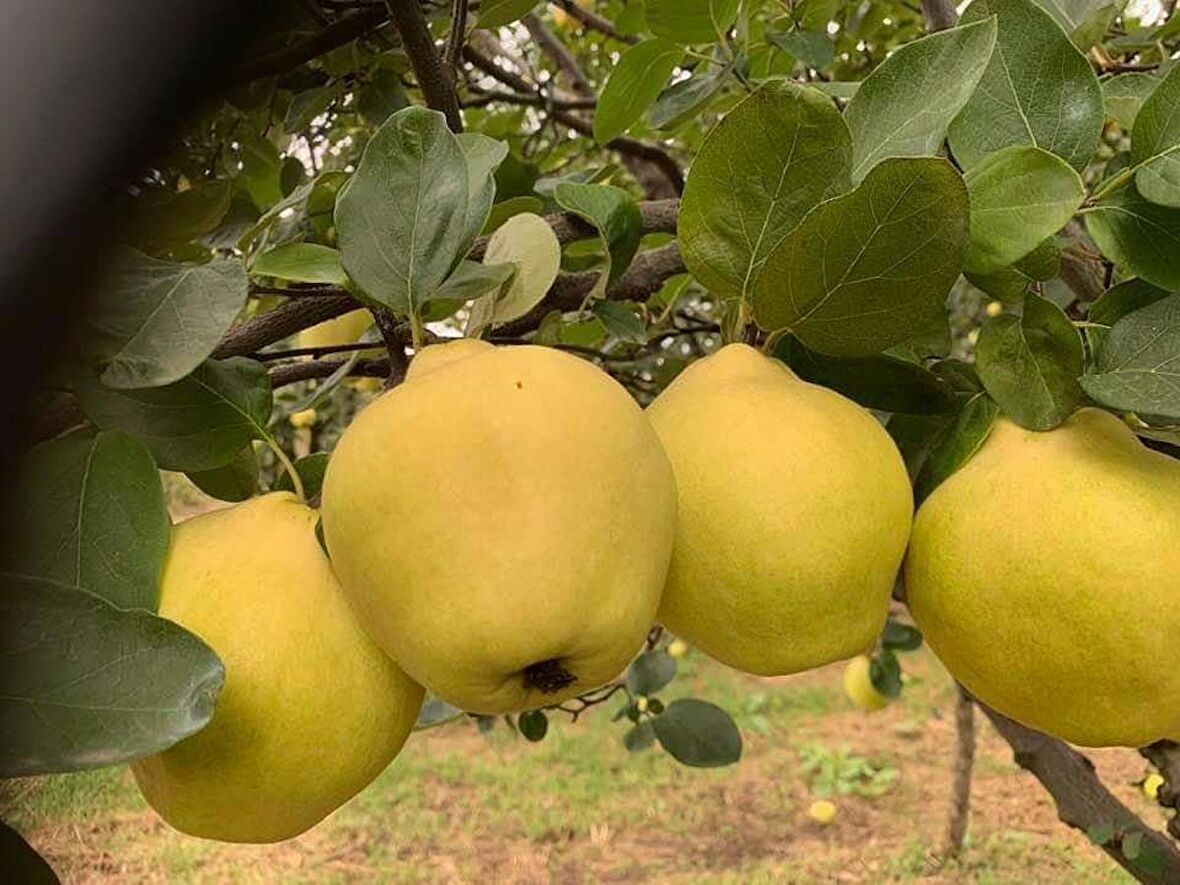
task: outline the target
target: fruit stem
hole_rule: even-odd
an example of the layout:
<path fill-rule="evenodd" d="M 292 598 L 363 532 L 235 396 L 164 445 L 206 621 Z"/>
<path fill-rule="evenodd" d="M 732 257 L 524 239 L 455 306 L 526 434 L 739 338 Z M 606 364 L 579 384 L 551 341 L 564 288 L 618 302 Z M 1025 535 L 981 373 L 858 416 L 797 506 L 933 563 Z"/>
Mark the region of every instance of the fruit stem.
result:
<path fill-rule="evenodd" d="M 302 481 L 294 465 L 273 437 L 267 436 L 266 441 L 283 467 L 291 481 L 296 494 L 301 501 L 306 502 L 306 497 Z"/>
<path fill-rule="evenodd" d="M 411 310 L 408 317 L 411 329 L 411 344 L 416 354 L 423 347 L 424 333 L 424 329 L 419 315 L 416 310 Z"/>

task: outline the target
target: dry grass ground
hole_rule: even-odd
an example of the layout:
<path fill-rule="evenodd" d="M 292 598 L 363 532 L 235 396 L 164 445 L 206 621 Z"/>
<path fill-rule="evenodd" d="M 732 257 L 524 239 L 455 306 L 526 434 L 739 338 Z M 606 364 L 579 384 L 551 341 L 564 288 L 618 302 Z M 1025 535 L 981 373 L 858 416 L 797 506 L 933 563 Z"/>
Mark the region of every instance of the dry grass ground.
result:
<path fill-rule="evenodd" d="M 1030 777 L 1017 769 L 1001 739 L 982 722 L 968 847 L 958 861 L 943 863 L 938 854 L 946 819 L 953 745 L 952 686 L 933 657 L 921 651 L 905 661 L 915 677 L 901 700 L 878 714 L 856 712 L 841 694 L 839 666 L 776 681 L 744 677 L 690 653 L 666 698 L 690 693 L 716 701 L 735 715 L 745 737 L 745 756 L 738 766 L 709 771 L 685 769 L 657 749 L 630 756 L 620 744 L 621 723 L 610 723 L 610 710 L 598 708 L 575 724 L 557 722 L 543 744 L 531 745 L 501 728 L 485 737 L 467 720 L 415 735 L 399 759 L 372 786 L 314 830 L 288 843 L 268 847 L 226 846 L 184 836 L 169 829 L 144 805 L 125 769 L 24 782 L 4 804 L 3 814 L 50 860 L 66 882 L 580 882 L 894 882 L 1097 883 L 1130 881 L 1098 849 L 1057 822 L 1051 802 Z M 1133 751 L 1110 750 L 1092 754 L 1105 778 L 1121 797 L 1157 826 L 1163 817 L 1134 787 L 1145 766 Z M 827 787 L 851 790 L 833 797 L 840 810 L 834 823 L 823 827 L 807 818 L 808 804 Z M 856 773 L 867 760 L 877 773 L 869 779 Z"/>

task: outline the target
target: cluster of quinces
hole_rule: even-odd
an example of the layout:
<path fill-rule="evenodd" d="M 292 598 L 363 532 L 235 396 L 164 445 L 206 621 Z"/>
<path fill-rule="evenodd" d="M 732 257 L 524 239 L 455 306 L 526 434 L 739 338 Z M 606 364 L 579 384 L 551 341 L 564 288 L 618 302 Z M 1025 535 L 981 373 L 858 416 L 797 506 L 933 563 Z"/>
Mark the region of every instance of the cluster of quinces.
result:
<path fill-rule="evenodd" d="M 784 365 L 745 345 L 731 344 L 688 367 L 645 412 L 600 368 L 555 349 L 463 339 L 421 350 L 404 382 L 364 408 L 343 435 L 329 461 L 319 514 L 291 493 L 273 493 L 177 525 L 163 577 L 160 612 L 206 639 L 226 664 L 227 680 L 208 728 L 133 767 L 141 790 L 168 822 L 187 833 L 231 841 L 274 842 L 305 831 L 369 783 L 396 755 L 410 733 L 426 689 L 466 712 L 495 714 L 554 705 L 617 678 L 657 620 L 720 662 L 753 674 L 782 676 L 859 655 L 873 645 L 885 622 L 903 557 L 908 605 L 932 647 L 954 676 L 983 701 L 1022 722 L 1083 745 L 1139 745 L 1180 733 L 1180 671 L 1174 660 L 1180 616 L 1180 463 L 1144 448 L 1120 419 L 1085 408 L 1056 430 L 1035 434 L 1001 419 L 980 452 L 913 512 L 912 491 L 901 455 L 875 416 L 831 390 L 798 380 Z M 315 536 L 320 519 L 329 559 Z"/>

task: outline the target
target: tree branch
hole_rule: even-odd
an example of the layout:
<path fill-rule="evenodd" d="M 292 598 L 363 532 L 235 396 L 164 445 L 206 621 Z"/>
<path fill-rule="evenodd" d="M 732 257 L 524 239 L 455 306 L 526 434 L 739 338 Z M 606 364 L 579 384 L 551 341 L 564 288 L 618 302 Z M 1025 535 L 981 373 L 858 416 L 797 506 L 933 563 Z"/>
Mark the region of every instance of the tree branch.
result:
<path fill-rule="evenodd" d="M 965 839 L 970 819 L 970 795 L 976 744 L 974 717 L 974 700 L 961 685 L 956 684 L 956 707 L 955 711 L 956 747 L 953 775 L 951 811 L 949 819 L 945 852 L 950 858 L 960 855 Z"/>
<path fill-rule="evenodd" d="M 348 43 L 380 27 L 387 19 L 387 11 L 379 6 L 352 15 L 335 22 L 316 35 L 292 47 L 257 57 L 246 62 L 230 74 L 228 79 L 231 84 L 242 84 L 266 77 L 285 73 L 309 61 Z"/>
<path fill-rule="evenodd" d="M 594 96 L 595 89 L 568 48 L 549 30 L 535 13 L 531 12 L 520 19 L 544 54 L 552 60 L 558 69 L 559 74 L 564 74 L 569 81 L 573 91 L 584 96 Z"/>
<path fill-rule="evenodd" d="M 619 32 L 611 22 L 589 10 L 583 9 L 573 0 L 550 0 L 551 4 L 560 8 L 585 27 L 599 32 L 618 41 L 632 45 L 639 42 L 639 38 Z"/>
<path fill-rule="evenodd" d="M 619 137 L 607 143 L 605 147 L 626 155 L 638 157 L 655 165 L 667 179 L 677 195 L 683 192 L 683 174 L 675 160 L 665 151 L 658 146 L 631 138 Z M 501 66 L 472 47 L 466 45 L 463 50 L 464 58 L 480 71 L 510 87 L 518 93 L 539 95 L 544 100 L 544 92 L 519 75 Z M 593 137 L 593 127 L 590 121 L 569 112 L 553 109 L 551 118 L 584 136 Z"/>
<path fill-rule="evenodd" d="M 328 377 L 344 365 L 346 360 L 314 360 L 287 364 L 273 368 L 269 372 L 272 387 L 276 388 L 297 382 Z M 350 371 L 350 376 L 388 378 L 392 372 L 389 360 L 385 358 L 359 359 Z"/>
<path fill-rule="evenodd" d="M 1145 825 L 1132 811 L 1109 792 L 1097 776 L 1089 759 L 1063 742 L 1026 727 L 981 704 L 981 708 L 1014 751 L 1016 762 L 1036 777 L 1055 800 L 1060 821 L 1085 833 L 1095 827 L 1113 827 L 1113 835 L 1102 843 L 1102 849 L 1140 882 L 1162 885 L 1180 882 L 1180 852 L 1166 837 Z M 1133 834 L 1140 834 L 1139 851 L 1135 859 L 1127 856 L 1124 847 Z M 1148 863 L 1148 852 L 1155 863 L 1155 870 Z"/>
<path fill-rule="evenodd" d="M 427 106 L 443 113 L 451 130 L 460 133 L 463 127 L 454 81 L 441 63 L 423 11 L 417 0 L 384 0 L 389 16 L 399 34 Z"/>
<path fill-rule="evenodd" d="M 921 0 L 921 5 L 926 31 L 930 33 L 954 27 L 957 22 L 958 14 L 953 0 Z"/>
<path fill-rule="evenodd" d="M 460 57 L 462 46 L 465 40 L 468 6 L 468 0 L 453 0 L 452 11 L 451 29 L 448 38 L 444 61 L 447 70 L 448 76 L 452 76 Z"/>
<path fill-rule="evenodd" d="M 216 359 L 250 355 L 273 343 L 319 323 L 342 315 L 360 306 L 345 290 L 341 290 L 337 297 L 302 298 L 291 301 L 243 322 L 231 329 L 211 356 Z"/>
<path fill-rule="evenodd" d="M 479 107 L 494 103 L 500 103 L 566 110 L 593 110 L 598 102 L 594 98 L 572 99 L 556 99 L 534 93 L 530 94 L 493 90 L 481 91 L 476 97 L 462 100 L 461 107 Z"/>

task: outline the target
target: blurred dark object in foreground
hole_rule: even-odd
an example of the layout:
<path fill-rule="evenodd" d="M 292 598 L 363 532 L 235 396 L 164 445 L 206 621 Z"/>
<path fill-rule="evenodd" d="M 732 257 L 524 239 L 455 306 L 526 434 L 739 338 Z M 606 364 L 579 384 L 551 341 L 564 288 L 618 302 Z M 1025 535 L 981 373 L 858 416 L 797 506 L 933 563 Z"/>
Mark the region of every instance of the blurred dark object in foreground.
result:
<path fill-rule="evenodd" d="M 223 89 L 249 46 L 282 9 L 277 3 L 230 4 L 219 0 L 159 2 L 150 0 L 9 0 L 0 4 L 0 202 L 0 332 L 6 368 L 4 422 L 0 432 L 0 474 L 30 435 L 28 394 L 58 356 L 82 310 L 90 279 L 113 235 L 112 190 L 152 160 L 175 127 L 211 96 Z"/>

